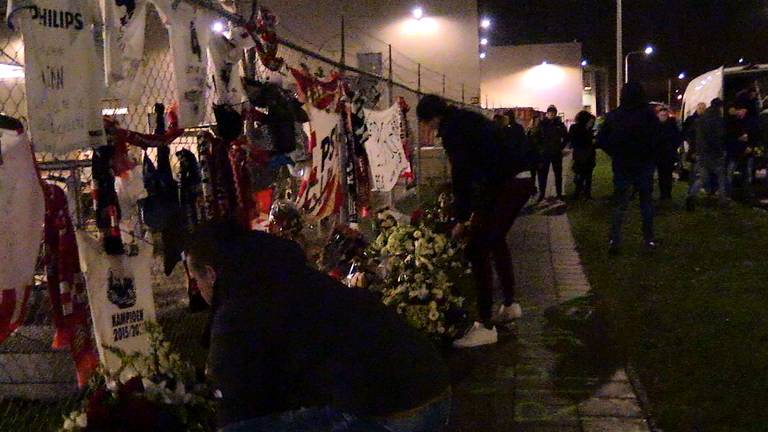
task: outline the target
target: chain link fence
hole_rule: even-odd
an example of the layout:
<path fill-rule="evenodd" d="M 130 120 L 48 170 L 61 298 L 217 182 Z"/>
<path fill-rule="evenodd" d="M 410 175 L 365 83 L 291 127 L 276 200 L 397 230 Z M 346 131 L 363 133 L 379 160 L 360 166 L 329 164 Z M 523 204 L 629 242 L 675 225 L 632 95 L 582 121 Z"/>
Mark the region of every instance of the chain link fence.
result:
<path fill-rule="evenodd" d="M 53 332 L 50 317 L 45 276 L 38 276 L 30 300 L 26 322 L 16 333 L 0 344 L 0 431 L 45 431 L 58 429 L 63 415 L 76 407 L 81 396 L 76 387 L 74 367 L 69 352 L 50 349 Z M 410 146 L 415 183 L 407 185 L 402 181 L 392 193 L 375 193 L 372 207 L 388 206 L 417 207 L 420 193 L 444 182 L 448 176 L 448 167 L 441 149 L 419 134 L 414 110 L 422 93 L 436 93 L 460 103 L 470 92 L 462 86 L 447 82 L 442 74 L 426 69 L 404 56 L 384 55 L 379 70 L 361 70 L 333 60 L 342 58 L 341 53 L 325 51 L 319 48 L 282 40 L 279 54 L 289 66 L 305 64 L 312 70 L 322 69 L 327 72 L 341 68 L 350 84 L 374 89 L 380 96 L 375 108 L 383 109 L 402 98 L 411 109 L 407 117 L 413 130 Z M 138 79 L 144 83 L 139 104 L 122 106 L 118 100 L 103 100 L 105 113 L 113 114 L 122 127 L 140 132 L 152 132 L 153 107 L 157 102 L 169 107 L 176 98 L 168 34 L 154 7 L 150 7 L 147 24 L 145 53 Z M 159 321 L 174 347 L 199 367 L 204 367 L 205 351 L 201 348 L 200 340 L 207 318 L 205 314 L 192 314 L 187 311 L 185 284 L 181 266 L 169 277 L 163 276 L 159 259 L 153 270 L 153 286 Z M 79 224 L 93 225 L 90 164 L 91 150 L 80 150 L 64 155 L 36 154 L 42 179 L 63 187 L 73 197 L 74 213 Z M 0 79 L 0 112 L 27 122 L 27 107 L 23 77 Z M 3 24 L 0 28 L 0 63 L 20 66 L 25 63 L 22 37 Z M 187 132 L 172 144 L 172 156 L 183 147 L 197 154 L 196 137 L 199 130 Z M 373 52 L 382 46 L 371 47 L 366 35 L 357 35 L 353 29 L 349 34 L 350 48 L 362 52 Z M 307 238 L 322 242 L 338 218 L 323 224 L 307 226 Z M 208 129 L 213 122 L 212 100 L 206 120 L 200 129 Z M 184 0 L 222 12 L 218 7 L 207 1 Z M 6 2 L 0 0 L 0 13 L 5 16 Z M 266 71 L 257 69 L 257 78 L 264 78 Z M 139 149 L 131 149 L 138 161 L 141 156 Z M 178 162 L 172 157 L 173 168 L 177 172 Z M 151 148 L 147 153 L 154 158 L 154 152 Z"/>

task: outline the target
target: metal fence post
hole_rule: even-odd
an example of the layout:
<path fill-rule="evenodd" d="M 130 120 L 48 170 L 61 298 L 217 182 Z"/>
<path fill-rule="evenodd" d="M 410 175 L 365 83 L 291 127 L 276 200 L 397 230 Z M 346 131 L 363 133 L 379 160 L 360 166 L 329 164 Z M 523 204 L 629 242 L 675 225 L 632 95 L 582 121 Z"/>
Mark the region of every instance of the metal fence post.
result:
<path fill-rule="evenodd" d="M 393 72 L 393 65 L 392 46 L 390 43 L 388 46 L 388 62 L 389 60 L 388 69 L 388 84 L 389 106 L 392 106 L 394 102 L 394 97 L 393 93 L 394 89 Z"/>
<path fill-rule="evenodd" d="M 422 177 L 421 166 L 421 150 L 420 146 L 421 142 L 421 129 L 419 126 L 415 148 L 416 174 L 417 188 L 416 186 L 417 206 L 421 207 L 422 203 L 421 198 Z M 421 63 L 418 63 L 417 70 L 417 100 L 420 100 L 422 95 L 421 82 Z"/>

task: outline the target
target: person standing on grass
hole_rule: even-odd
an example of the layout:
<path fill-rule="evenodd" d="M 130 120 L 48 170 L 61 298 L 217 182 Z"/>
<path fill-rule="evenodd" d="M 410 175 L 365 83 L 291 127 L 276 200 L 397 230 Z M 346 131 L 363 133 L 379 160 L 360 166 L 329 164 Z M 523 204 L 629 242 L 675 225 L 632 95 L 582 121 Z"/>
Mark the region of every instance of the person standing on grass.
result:
<path fill-rule="evenodd" d="M 534 132 L 534 141 L 539 153 L 540 161 L 538 176 L 539 194 L 537 202 L 541 202 L 545 199 L 549 173 L 551 165 L 555 178 L 555 184 L 557 199 L 562 200 L 563 196 L 563 151 L 567 145 L 568 131 L 562 121 L 558 116 L 558 110 L 554 105 L 550 105 L 547 110 L 545 116 L 539 123 Z"/>
<path fill-rule="evenodd" d="M 695 211 L 695 201 L 702 187 L 709 182 L 713 175 L 719 180 L 719 197 L 721 205 L 726 206 L 728 201 L 726 182 L 725 138 L 726 132 L 723 114 L 723 102 L 720 98 L 716 98 L 711 101 L 711 105 L 700 117 L 696 123 L 696 157 L 695 180 L 690 186 L 686 200 L 686 210 Z"/>
<path fill-rule="evenodd" d="M 212 305 L 208 367 L 213 387 L 222 393 L 217 412 L 219 426 L 224 432 L 335 431 L 428 432 L 445 430 L 451 406 L 451 391 L 448 370 L 440 355 L 426 336 L 408 324 L 391 308 L 385 307 L 374 293 L 363 289 L 351 289 L 308 265 L 303 251 L 297 243 L 260 232 L 248 232 L 231 223 L 217 222 L 199 228 L 189 239 L 185 247 L 190 270 L 205 301 Z"/>
<path fill-rule="evenodd" d="M 679 150 L 683 140 L 682 136 L 675 119 L 671 118 L 667 107 L 662 107 L 657 111 L 657 115 L 661 124 L 661 136 L 656 163 L 660 193 L 660 200 L 664 201 L 668 201 L 672 199 L 673 174 L 675 166 L 679 160 Z"/>
<path fill-rule="evenodd" d="M 612 158 L 614 189 L 616 205 L 612 219 L 609 244 L 609 255 L 618 255 L 621 240 L 621 230 L 625 214 L 634 190 L 639 191 L 643 237 L 646 248 L 652 250 L 657 247 L 653 225 L 652 186 L 661 125 L 655 113 L 646 100 L 643 88 L 639 83 L 629 82 L 622 88 L 620 106 L 615 110 L 609 113 L 598 135 L 599 146 Z"/>
<path fill-rule="evenodd" d="M 533 181 L 523 161 L 516 160 L 510 148 L 504 144 L 493 122 L 478 113 L 448 105 L 444 100 L 435 95 L 427 95 L 422 98 L 417 107 L 418 120 L 425 128 L 437 131 L 450 162 L 454 197 L 455 215 L 458 222 L 451 233 L 456 240 L 468 236 L 467 255 L 472 266 L 476 286 L 479 318 L 461 339 L 454 341 L 454 347 L 464 348 L 496 343 L 498 339 L 495 323 L 509 322 L 522 315 L 521 306 L 515 300 L 515 282 L 510 253 L 506 237 L 520 211 L 533 194 Z M 504 302 L 493 316 L 493 272 L 494 268 L 499 277 L 504 292 Z M 469 221 L 469 230 L 464 226 Z"/>
<path fill-rule="evenodd" d="M 690 170 L 688 173 L 688 179 L 690 185 L 696 180 L 696 170 L 695 166 L 696 150 L 696 126 L 697 122 L 705 112 L 707 109 L 707 105 L 702 102 L 697 104 L 695 112 L 683 121 L 683 137 L 687 145 L 687 150 L 685 156 L 686 160 L 690 165 Z"/>
<path fill-rule="evenodd" d="M 751 101 L 742 98 L 737 100 L 733 107 L 729 111 L 729 115 L 726 121 L 726 140 L 728 193 L 733 194 L 733 182 L 735 171 L 739 170 L 742 174 L 744 189 L 747 195 L 751 197 L 754 162 L 754 149 L 757 138 L 755 129 L 757 118 L 750 115 Z"/>
<path fill-rule="evenodd" d="M 574 199 L 579 200 L 583 194 L 584 198 L 591 201 L 592 182 L 593 172 L 596 165 L 596 152 L 594 142 L 594 132 L 595 116 L 586 111 L 580 111 L 575 118 L 575 123 L 570 127 L 568 139 L 573 150 L 573 165 L 575 188 Z"/>

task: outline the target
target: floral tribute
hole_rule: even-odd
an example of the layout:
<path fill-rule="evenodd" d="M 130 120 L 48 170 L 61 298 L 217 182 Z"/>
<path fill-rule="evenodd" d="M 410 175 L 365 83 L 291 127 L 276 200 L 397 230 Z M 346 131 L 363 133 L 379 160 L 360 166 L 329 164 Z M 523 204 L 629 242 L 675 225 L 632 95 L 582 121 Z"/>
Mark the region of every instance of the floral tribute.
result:
<path fill-rule="evenodd" d="M 372 284 L 370 288 L 381 292 L 383 304 L 397 308 L 397 312 L 405 317 L 408 322 L 430 335 L 437 336 L 454 337 L 464 317 L 463 298 L 454 294 L 453 282 L 469 271 L 459 245 L 449 240 L 447 236 L 436 232 L 425 223 L 411 224 L 398 223 L 394 216 L 386 212 L 379 214 L 378 236 L 369 248 L 368 253 L 377 266 L 378 283 Z"/>
<path fill-rule="evenodd" d="M 128 353 L 113 347 L 105 348 L 120 358 L 121 366 L 115 372 L 109 372 L 102 365 L 92 377 L 81 407 L 65 417 L 61 431 L 147 431 L 152 430 L 175 431 L 193 431 L 198 432 L 215 430 L 215 395 L 196 372 L 194 366 L 181 360 L 179 355 L 171 351 L 170 343 L 165 340 L 159 324 L 148 322 L 145 327 L 151 343 L 149 353 Z"/>

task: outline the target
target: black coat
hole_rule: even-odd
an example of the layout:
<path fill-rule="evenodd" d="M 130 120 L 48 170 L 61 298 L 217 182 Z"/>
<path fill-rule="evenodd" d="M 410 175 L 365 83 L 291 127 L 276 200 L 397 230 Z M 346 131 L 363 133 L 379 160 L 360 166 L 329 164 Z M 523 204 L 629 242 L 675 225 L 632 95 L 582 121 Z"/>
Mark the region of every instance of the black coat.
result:
<path fill-rule="evenodd" d="M 379 416 L 412 408 L 439 395 L 449 386 L 447 369 L 440 356 L 427 338 L 381 303 L 377 296 L 367 290 L 348 288 L 308 266 L 301 248 L 295 243 L 255 231 L 233 246 L 226 268 L 221 270 L 216 282 L 209 357 L 209 369 L 214 388 L 221 390 L 223 398 L 218 411 L 220 425 L 299 408 L 329 406 L 360 416 Z"/>
<path fill-rule="evenodd" d="M 696 153 L 697 157 L 707 160 L 714 160 L 723 159 L 725 152 L 725 147 L 726 131 L 724 118 L 719 108 L 714 108 L 710 107 L 705 112 L 695 123 L 696 133 Z"/>
<path fill-rule="evenodd" d="M 547 159 L 562 157 L 562 152 L 568 144 L 568 131 L 560 118 L 556 117 L 551 120 L 545 117 L 540 122 L 534 133 L 535 140 L 535 144 L 541 157 Z"/>
<path fill-rule="evenodd" d="M 673 163 L 679 160 L 679 150 L 683 142 L 683 136 L 675 120 L 673 119 L 668 119 L 667 121 L 661 124 L 657 162 L 663 164 Z"/>
<path fill-rule="evenodd" d="M 594 135 L 592 130 L 587 128 L 585 124 L 572 124 L 569 130 L 569 140 L 573 153 L 573 164 L 574 170 L 579 171 L 593 169 L 596 165 L 596 152 L 594 142 Z"/>
<path fill-rule="evenodd" d="M 506 180 L 526 168 L 514 156 L 512 149 L 505 145 L 503 131 L 493 122 L 480 114 L 467 110 L 451 107 L 442 118 L 438 132 L 451 165 L 452 179 L 456 217 L 461 221 L 467 221 L 473 212 L 490 211 L 501 187 Z"/>
<path fill-rule="evenodd" d="M 622 105 L 607 115 L 598 135 L 598 146 L 612 157 L 614 170 L 627 170 L 631 171 L 639 169 L 649 168 L 654 165 L 660 138 L 660 128 L 661 124 L 653 110 L 647 103 Z"/>

